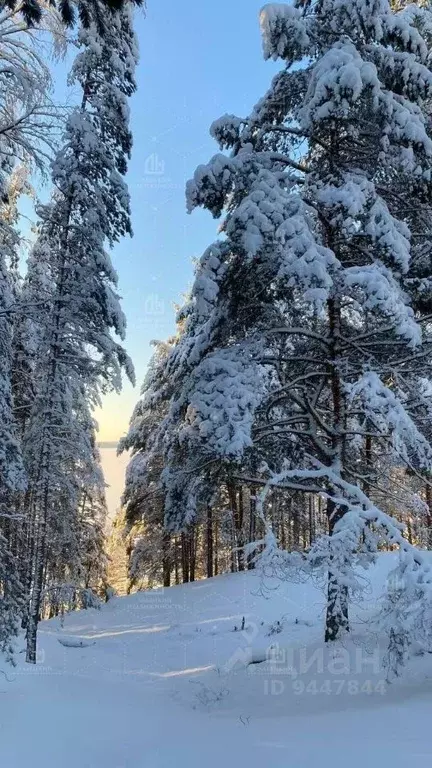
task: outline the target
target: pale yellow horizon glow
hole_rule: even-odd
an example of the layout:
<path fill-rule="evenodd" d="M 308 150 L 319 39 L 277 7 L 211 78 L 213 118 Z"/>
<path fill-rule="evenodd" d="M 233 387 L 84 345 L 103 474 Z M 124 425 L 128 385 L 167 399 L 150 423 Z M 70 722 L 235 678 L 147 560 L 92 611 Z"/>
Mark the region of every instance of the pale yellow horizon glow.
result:
<path fill-rule="evenodd" d="M 127 433 L 132 412 L 137 400 L 136 391 L 132 390 L 123 392 L 120 395 L 114 394 L 107 395 L 104 399 L 101 408 L 96 409 L 94 415 L 99 426 L 97 437 L 97 442 L 118 442 L 120 438 Z"/>

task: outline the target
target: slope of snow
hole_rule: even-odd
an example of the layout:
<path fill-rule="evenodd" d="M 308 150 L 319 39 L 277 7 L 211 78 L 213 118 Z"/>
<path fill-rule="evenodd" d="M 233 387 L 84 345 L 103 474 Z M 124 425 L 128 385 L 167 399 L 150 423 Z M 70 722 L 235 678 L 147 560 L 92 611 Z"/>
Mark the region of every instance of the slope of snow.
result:
<path fill-rule="evenodd" d="M 332 649 L 322 648 L 324 594 L 311 584 L 267 584 L 264 597 L 257 573 L 227 575 L 189 585 L 113 599 L 100 611 L 90 610 L 68 616 L 62 628 L 58 619 L 41 624 L 39 663 L 35 669 L 21 662 L 0 679 L 0 766 L 43 768 L 160 768 L 246 765 L 250 768 L 347 768 L 388 768 L 431 768 L 432 754 L 429 726 L 432 697 L 432 656 L 415 658 L 403 678 L 387 686 L 381 664 L 386 649 L 368 629 L 368 617 L 376 608 L 375 596 L 380 593 L 393 556 L 382 556 L 373 573 L 373 583 L 364 602 L 355 608 L 356 623 L 350 640 Z"/>

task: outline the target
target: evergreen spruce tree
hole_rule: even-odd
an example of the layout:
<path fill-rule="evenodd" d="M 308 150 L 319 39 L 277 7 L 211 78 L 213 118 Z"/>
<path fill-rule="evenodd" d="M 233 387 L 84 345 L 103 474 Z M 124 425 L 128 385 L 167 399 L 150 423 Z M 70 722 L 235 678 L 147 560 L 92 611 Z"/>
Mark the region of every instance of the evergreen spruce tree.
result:
<path fill-rule="evenodd" d="M 47 94 L 50 86 L 50 74 L 38 55 L 37 42 L 32 35 L 24 36 L 22 25 L 14 14 L 0 11 L 0 156 L 0 395 L 0 648 L 11 659 L 12 639 L 17 630 L 17 623 L 23 607 L 23 586 L 20 582 L 19 564 L 16 558 L 16 545 L 20 523 L 16 501 L 26 489 L 26 478 L 22 459 L 19 428 L 13 395 L 14 385 L 14 331 L 20 300 L 20 288 L 17 269 L 19 240 L 17 229 L 17 199 L 26 186 L 26 173 L 31 166 L 42 169 L 44 156 L 52 143 L 47 131 L 55 131 L 54 111 L 49 107 Z"/>
<path fill-rule="evenodd" d="M 13 657 L 13 637 L 17 634 L 18 624 L 23 608 L 23 587 L 20 582 L 17 563 L 11 551 L 11 542 L 17 523 L 13 501 L 15 496 L 23 492 L 26 486 L 26 481 L 16 420 L 15 421 L 12 396 L 12 374 L 13 352 L 12 342 L 13 328 L 12 310 L 15 300 L 15 294 L 11 261 L 15 255 L 15 239 L 13 231 L 4 218 L 0 225 L 0 649 L 10 661 Z"/>
<path fill-rule="evenodd" d="M 130 6 L 126 7 L 110 20 L 109 28 L 103 36 L 95 25 L 80 30 L 80 51 L 72 68 L 71 81 L 79 85 L 82 92 L 81 103 L 68 118 L 63 145 L 54 163 L 52 176 L 56 191 L 50 204 L 40 210 L 40 233 L 30 269 L 35 271 L 35 285 L 45 284 L 46 299 L 32 317 L 40 337 L 35 366 L 36 396 L 25 438 L 25 455 L 31 490 L 28 511 L 33 542 L 30 569 L 30 598 L 27 633 L 27 662 L 36 663 L 36 632 L 42 602 L 49 527 L 57 527 L 59 537 L 77 529 L 69 517 L 78 514 L 80 503 L 80 486 L 74 466 L 91 461 L 93 448 L 89 432 L 77 416 L 84 400 L 91 408 L 97 404 L 101 393 L 111 388 L 120 389 L 123 370 L 133 379 L 132 365 L 122 346 L 113 339 L 112 333 L 124 338 L 125 322 L 115 289 L 117 279 L 106 248 L 131 231 L 128 190 L 123 179 L 131 146 L 127 98 L 135 91 L 134 72 L 137 56 Z"/>

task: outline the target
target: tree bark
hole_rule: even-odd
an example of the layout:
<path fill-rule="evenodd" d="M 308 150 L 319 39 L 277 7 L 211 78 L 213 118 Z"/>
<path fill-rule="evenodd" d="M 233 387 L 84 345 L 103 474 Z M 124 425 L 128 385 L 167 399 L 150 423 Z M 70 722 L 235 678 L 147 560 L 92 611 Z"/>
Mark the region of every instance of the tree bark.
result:
<path fill-rule="evenodd" d="M 235 543 L 237 566 L 238 571 L 243 571 L 245 567 L 244 558 L 244 552 L 243 548 L 245 543 L 244 541 L 243 522 L 243 490 L 241 486 L 238 495 L 234 484 L 230 482 L 228 485 L 228 490 L 231 508 L 232 509 Z"/>
<path fill-rule="evenodd" d="M 255 502 L 254 498 L 249 492 L 249 543 L 255 542 L 256 536 L 256 525 L 255 506 Z M 247 562 L 247 567 L 249 571 L 255 568 L 255 563 L 253 557 L 253 555 L 249 555 Z"/>
<path fill-rule="evenodd" d="M 209 503 L 207 507 L 206 532 L 206 546 L 207 568 L 207 577 L 209 578 L 213 577 L 214 573 L 213 560 L 213 518 L 212 509 Z"/>
<path fill-rule="evenodd" d="M 311 547 L 315 539 L 315 533 L 314 524 L 315 520 L 314 509 L 314 498 L 312 494 L 310 494 L 309 497 L 309 544 Z"/>
<path fill-rule="evenodd" d="M 183 583 L 189 583 L 189 550 L 187 538 L 186 534 L 183 531 L 181 534 L 181 542 L 182 564 L 182 579 Z"/>
<path fill-rule="evenodd" d="M 179 568 L 179 541 L 177 536 L 174 543 L 174 561 L 175 581 L 175 585 L 179 585 L 180 581 Z"/>
<path fill-rule="evenodd" d="M 298 502 L 294 510 L 293 519 L 293 533 L 292 531 L 293 544 L 292 548 L 297 551 L 300 549 L 300 532 L 301 528 L 300 513 L 300 507 Z"/>
<path fill-rule="evenodd" d="M 332 396 L 334 438 L 333 445 L 334 458 L 338 461 L 342 474 L 344 465 L 345 442 L 344 438 L 345 422 L 344 396 L 338 367 L 340 354 L 341 317 L 339 304 L 333 299 L 328 300 L 328 311 L 330 338 L 330 376 Z M 326 620 L 325 642 L 336 640 L 340 635 L 349 630 L 348 605 L 348 589 L 339 582 L 336 575 L 332 570 L 330 560 L 328 574 L 328 596 Z M 332 537 L 336 525 L 345 513 L 344 507 L 336 507 L 332 499 L 328 499 L 327 504 L 328 533 Z M 332 492 L 332 487 L 328 490 Z"/>
<path fill-rule="evenodd" d="M 43 583 L 43 575 L 45 555 L 45 535 L 39 535 L 37 541 L 37 546 L 34 567 L 34 573 L 32 589 L 30 597 L 30 603 L 26 635 L 27 640 L 26 655 L 26 663 L 36 664 L 37 658 L 37 631 L 40 615 L 40 611 Z"/>
<path fill-rule="evenodd" d="M 326 623 L 325 642 L 335 641 L 345 631 L 349 631 L 348 602 L 348 591 L 346 586 L 339 584 L 336 576 L 332 572 L 330 563 L 328 575 L 328 597 L 326 619 Z M 337 523 L 342 517 L 344 512 L 341 508 L 336 506 L 332 499 L 328 499 L 327 504 L 327 512 L 329 531 L 329 535 L 333 535 L 334 529 Z"/>
<path fill-rule="evenodd" d="M 216 518 L 214 525 L 214 574 L 216 577 L 219 573 L 219 532 L 218 519 Z"/>
<path fill-rule="evenodd" d="M 428 482 L 425 489 L 426 501 L 428 508 L 429 512 L 427 521 L 428 525 L 427 532 L 427 545 L 428 549 L 432 549 L 432 489 Z"/>
<path fill-rule="evenodd" d="M 163 550 L 163 587 L 170 587 L 171 583 L 171 567 L 170 548 L 171 540 L 169 532 L 164 531 L 163 536 L 162 546 Z"/>
<path fill-rule="evenodd" d="M 195 582 L 196 559 L 197 543 L 198 531 L 196 526 L 191 528 L 189 534 L 189 582 Z"/>

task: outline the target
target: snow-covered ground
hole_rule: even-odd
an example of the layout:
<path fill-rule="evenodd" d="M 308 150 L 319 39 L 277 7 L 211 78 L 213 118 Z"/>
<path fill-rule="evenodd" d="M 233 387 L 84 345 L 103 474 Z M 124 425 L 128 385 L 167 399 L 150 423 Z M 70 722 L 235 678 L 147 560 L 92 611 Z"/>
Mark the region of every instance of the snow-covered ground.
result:
<path fill-rule="evenodd" d="M 282 584 L 261 595 L 259 577 L 254 573 L 229 575 L 184 586 L 111 600 L 101 611 L 86 611 L 67 617 L 63 628 L 56 619 L 41 625 L 39 663 L 35 669 L 22 663 L 0 680 L 0 764 L 1 768 L 154 768 L 238 766 L 280 768 L 431 768 L 432 756 L 430 725 L 432 701 L 432 656 L 414 658 L 403 678 L 387 686 L 381 664 L 384 650 L 368 628 L 367 618 L 375 608 L 374 596 L 382 589 L 392 556 L 383 556 L 373 574 L 373 585 L 364 603 L 356 608 L 357 625 L 349 642 L 330 650 L 322 648 L 323 595 L 310 584 Z M 268 657 L 261 665 L 247 662 Z"/>

